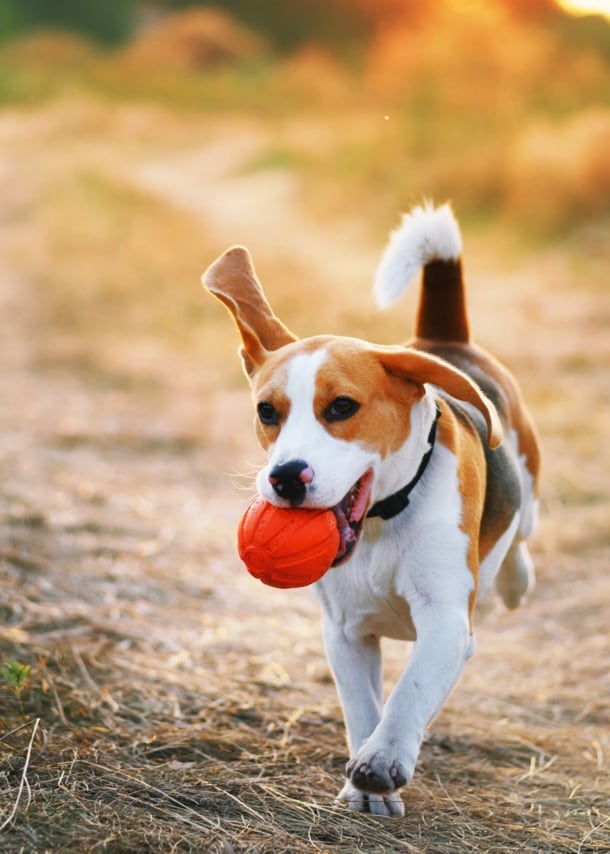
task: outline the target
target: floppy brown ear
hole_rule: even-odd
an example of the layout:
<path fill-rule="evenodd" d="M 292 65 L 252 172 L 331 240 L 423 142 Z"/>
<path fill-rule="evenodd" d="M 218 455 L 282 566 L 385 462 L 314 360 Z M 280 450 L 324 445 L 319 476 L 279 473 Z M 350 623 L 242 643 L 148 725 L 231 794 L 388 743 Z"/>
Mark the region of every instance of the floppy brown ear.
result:
<path fill-rule="evenodd" d="M 500 445 L 503 438 L 503 430 L 495 406 L 473 381 L 465 374 L 437 357 L 409 348 L 399 348 L 381 352 L 381 359 L 386 369 L 392 373 L 399 374 L 422 385 L 426 383 L 437 386 L 452 396 L 475 406 L 482 414 L 486 422 L 488 443 L 492 449 Z"/>
<path fill-rule="evenodd" d="M 296 336 L 292 334 L 274 314 L 265 296 L 253 266 L 250 254 L 245 247 L 236 246 L 229 249 L 214 262 L 202 276 L 202 282 L 208 291 L 222 301 L 231 313 L 238 328 L 242 342 L 241 354 L 246 372 L 249 376 L 265 361 L 268 353 L 296 340 Z"/>

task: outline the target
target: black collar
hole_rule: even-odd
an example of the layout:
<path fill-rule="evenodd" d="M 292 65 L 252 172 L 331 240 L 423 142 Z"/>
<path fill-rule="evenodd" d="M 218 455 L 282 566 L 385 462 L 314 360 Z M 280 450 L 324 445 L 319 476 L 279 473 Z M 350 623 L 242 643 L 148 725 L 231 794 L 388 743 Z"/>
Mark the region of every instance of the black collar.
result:
<path fill-rule="evenodd" d="M 402 512 L 409 504 L 409 495 L 422 477 L 432 455 L 436 438 L 437 424 L 441 411 L 437 403 L 436 410 L 436 416 L 430 430 L 428 437 L 429 448 L 423 456 L 415 476 L 402 488 L 390 496 L 375 503 L 367 513 L 367 518 L 374 517 L 379 517 L 385 520 L 390 519 Z"/>

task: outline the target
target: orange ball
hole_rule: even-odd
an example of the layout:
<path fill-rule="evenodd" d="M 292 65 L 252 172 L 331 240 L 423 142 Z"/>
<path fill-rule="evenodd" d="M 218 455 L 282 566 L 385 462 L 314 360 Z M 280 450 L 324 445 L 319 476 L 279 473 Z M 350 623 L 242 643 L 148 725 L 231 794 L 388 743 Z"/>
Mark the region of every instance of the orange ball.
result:
<path fill-rule="evenodd" d="M 317 581 L 331 566 L 339 550 L 340 537 L 335 516 L 332 510 L 320 509 L 279 508 L 258 496 L 248 506 L 238 526 L 238 552 L 250 573 L 267 585 L 282 588 L 302 587 Z"/>

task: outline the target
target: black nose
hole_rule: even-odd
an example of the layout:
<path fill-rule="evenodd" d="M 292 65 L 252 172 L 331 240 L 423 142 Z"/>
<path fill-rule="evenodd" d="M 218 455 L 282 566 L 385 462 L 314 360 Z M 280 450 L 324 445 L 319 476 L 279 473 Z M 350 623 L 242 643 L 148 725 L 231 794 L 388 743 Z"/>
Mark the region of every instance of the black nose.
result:
<path fill-rule="evenodd" d="M 274 466 L 269 474 L 268 479 L 277 495 L 288 500 L 294 507 L 303 503 L 306 493 L 306 485 L 313 480 L 313 471 L 306 461 L 296 459 Z"/>

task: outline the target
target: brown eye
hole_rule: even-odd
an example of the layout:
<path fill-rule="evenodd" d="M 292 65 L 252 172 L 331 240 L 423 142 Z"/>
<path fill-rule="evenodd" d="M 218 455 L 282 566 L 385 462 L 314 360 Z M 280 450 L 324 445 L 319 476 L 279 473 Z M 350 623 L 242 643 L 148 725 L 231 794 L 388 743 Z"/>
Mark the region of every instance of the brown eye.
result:
<path fill-rule="evenodd" d="M 330 422 L 345 420 L 354 415 L 360 407 L 359 403 L 347 396 L 339 396 L 328 406 L 324 413 L 325 419 Z"/>
<path fill-rule="evenodd" d="M 271 426 L 279 424 L 279 416 L 272 404 L 263 401 L 258 404 L 257 408 L 257 412 L 259 419 L 263 424 Z"/>

